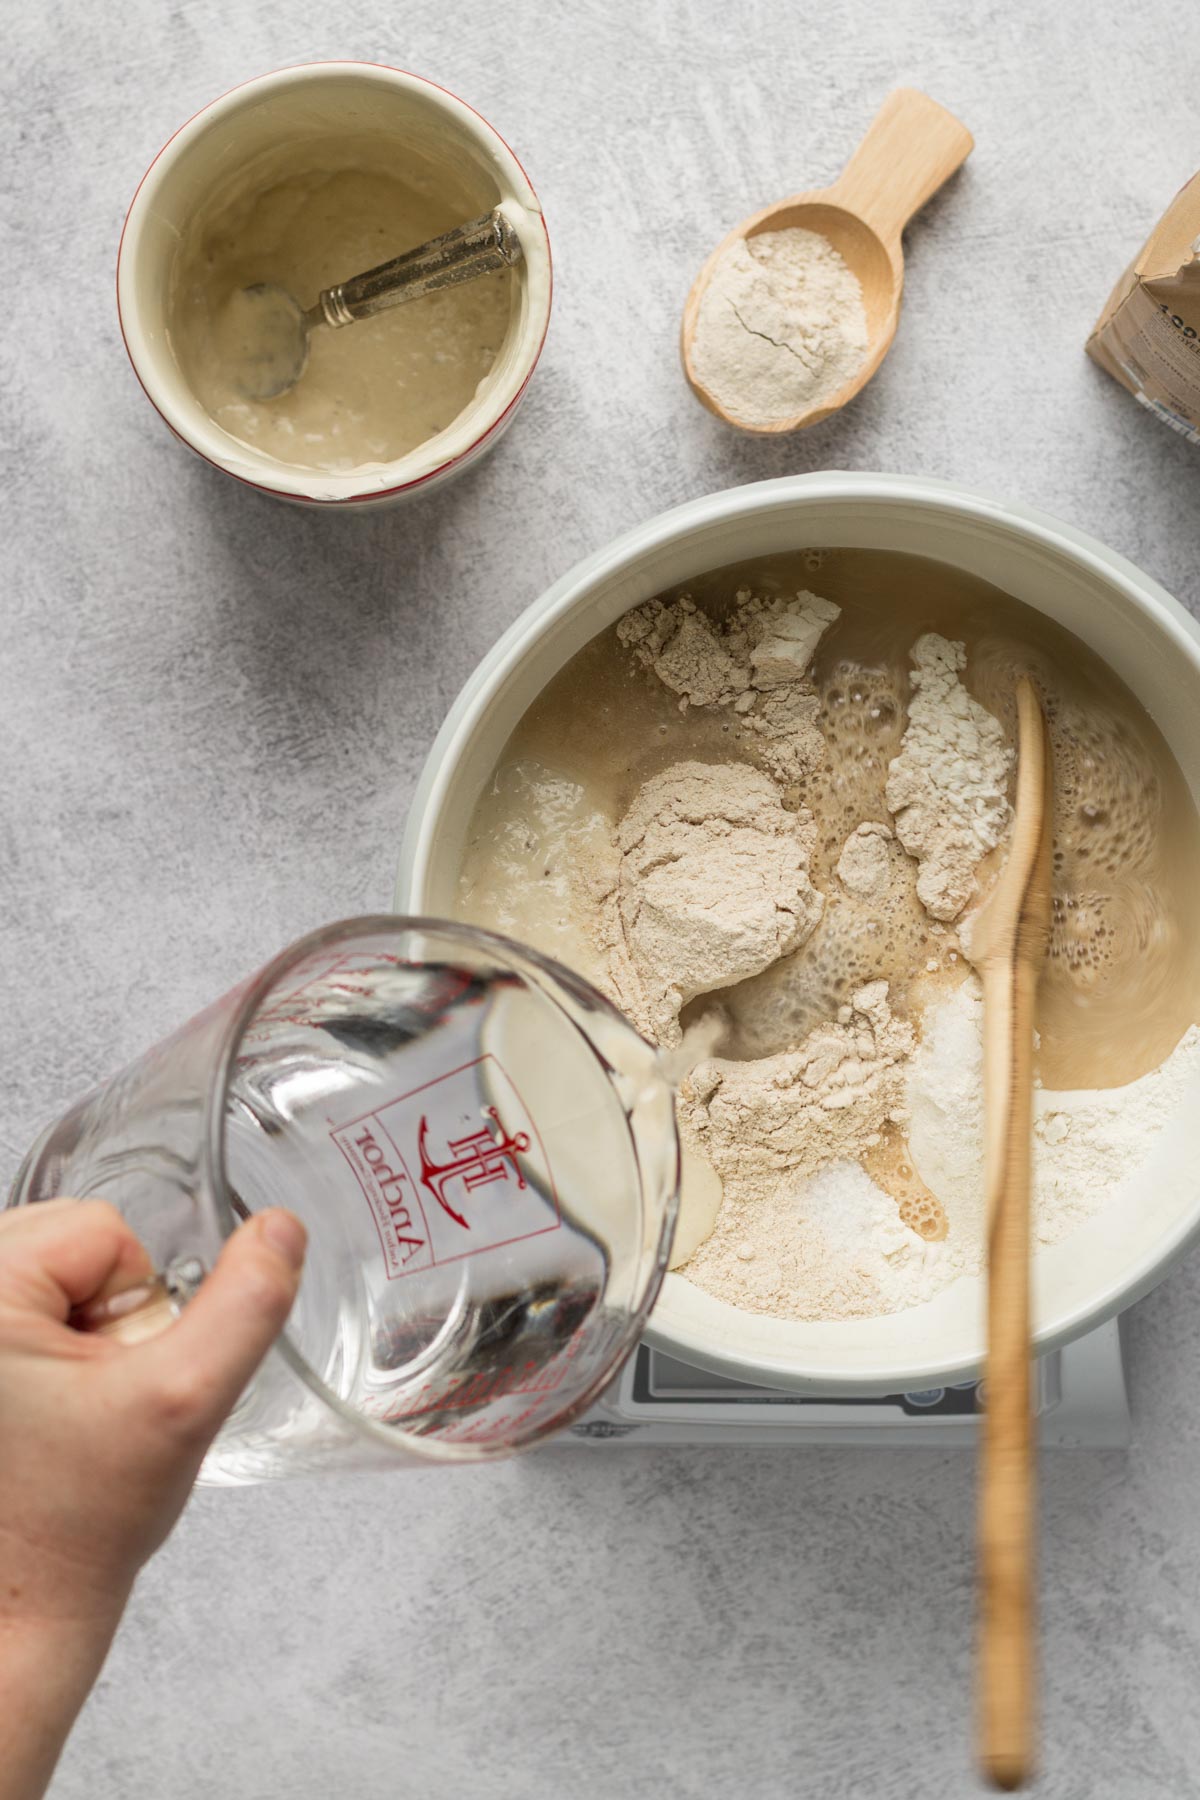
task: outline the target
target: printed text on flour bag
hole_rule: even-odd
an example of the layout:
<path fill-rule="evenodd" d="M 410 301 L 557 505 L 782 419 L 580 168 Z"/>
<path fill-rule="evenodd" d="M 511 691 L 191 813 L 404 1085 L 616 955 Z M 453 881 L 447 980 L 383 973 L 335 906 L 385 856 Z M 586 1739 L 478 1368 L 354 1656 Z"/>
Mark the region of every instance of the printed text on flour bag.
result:
<path fill-rule="evenodd" d="M 554 1230 L 560 1222 L 557 1197 L 534 1124 L 512 1082 L 496 1059 L 488 1054 L 330 1133 L 354 1174 L 374 1219 L 389 1280 Z"/>

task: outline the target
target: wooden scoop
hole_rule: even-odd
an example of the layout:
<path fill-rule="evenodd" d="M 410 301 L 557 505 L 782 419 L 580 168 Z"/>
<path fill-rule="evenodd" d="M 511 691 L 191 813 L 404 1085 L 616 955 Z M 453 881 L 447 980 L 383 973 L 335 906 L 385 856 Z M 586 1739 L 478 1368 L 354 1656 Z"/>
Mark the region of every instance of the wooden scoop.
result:
<path fill-rule="evenodd" d="M 1019 1788 L 1033 1768 L 1033 1590 L 1032 1557 L 1034 1473 L 1030 1332 L 1030 1205 L 1035 995 L 1050 936 L 1053 769 L 1045 720 L 1032 682 L 1023 677 L 1017 687 L 1018 743 L 1017 795 L 1011 847 L 997 885 L 972 923 L 969 954 L 982 979 L 984 994 L 985 1159 L 988 1229 L 987 1359 L 979 1521 L 980 1637 L 979 1756 L 984 1776 L 1000 1789 Z"/>
<path fill-rule="evenodd" d="M 712 413 L 741 429 L 766 435 L 792 432 L 825 419 L 853 398 L 877 370 L 892 343 L 899 317 L 904 273 L 901 233 L 909 220 L 960 166 L 973 147 L 973 136 L 949 112 L 916 89 L 897 89 L 888 98 L 840 178 L 832 187 L 801 193 L 750 216 L 725 237 L 705 263 L 690 290 L 682 320 L 681 347 L 685 374 L 695 394 Z M 701 301 L 720 257 L 739 239 L 798 226 L 822 235 L 838 251 L 861 284 L 869 334 L 868 353 L 854 376 L 826 403 L 790 418 L 761 423 L 728 413 L 697 377 L 691 353 Z"/>

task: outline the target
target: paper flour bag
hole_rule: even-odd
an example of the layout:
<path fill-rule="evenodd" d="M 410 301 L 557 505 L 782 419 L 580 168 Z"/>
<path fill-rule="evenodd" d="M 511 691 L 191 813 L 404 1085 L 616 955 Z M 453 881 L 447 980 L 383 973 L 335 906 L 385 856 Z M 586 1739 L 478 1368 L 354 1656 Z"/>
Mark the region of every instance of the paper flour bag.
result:
<path fill-rule="evenodd" d="M 1087 344 L 1088 353 L 1143 404 L 1194 443 L 1200 442 L 1200 173 L 1182 188 L 1139 254 L 1118 281 Z"/>

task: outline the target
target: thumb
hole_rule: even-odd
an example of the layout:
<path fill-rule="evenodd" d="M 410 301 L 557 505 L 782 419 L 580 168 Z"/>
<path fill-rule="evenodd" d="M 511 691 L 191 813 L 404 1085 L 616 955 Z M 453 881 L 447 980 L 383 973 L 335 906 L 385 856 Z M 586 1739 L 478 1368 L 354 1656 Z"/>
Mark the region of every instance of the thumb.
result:
<path fill-rule="evenodd" d="M 298 1289 L 308 1237 L 300 1220 L 284 1209 L 271 1209 L 246 1221 L 228 1240 L 211 1272 L 168 1331 L 135 1351 L 143 1360 L 151 1386 L 168 1402 L 168 1408 L 186 1429 L 212 1435 L 230 1412 L 286 1321 Z"/>

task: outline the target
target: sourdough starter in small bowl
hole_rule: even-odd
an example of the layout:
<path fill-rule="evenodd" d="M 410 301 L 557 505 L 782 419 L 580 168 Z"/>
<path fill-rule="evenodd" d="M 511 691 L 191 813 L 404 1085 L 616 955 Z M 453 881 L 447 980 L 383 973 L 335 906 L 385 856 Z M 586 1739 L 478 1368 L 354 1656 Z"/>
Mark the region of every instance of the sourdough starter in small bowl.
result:
<path fill-rule="evenodd" d="M 679 1122 L 687 1160 L 673 1269 L 709 1299 L 753 1315 L 813 1323 L 874 1319 L 922 1306 L 983 1264 L 982 1000 L 968 954 L 971 916 L 1002 862 L 1012 818 L 1016 677 L 1031 673 L 1048 715 L 1055 762 L 1054 927 L 1040 998 L 1033 1234 L 1043 1250 L 1096 1219 L 1136 1172 L 1200 1071 L 1200 941 L 1191 924 L 1200 878 L 1200 823 L 1186 782 L 1159 730 L 1122 682 L 1077 636 L 981 580 L 915 556 L 838 548 L 728 567 L 636 607 L 575 654 L 515 729 L 475 811 L 459 883 L 458 914 L 527 942 L 578 969 L 615 1000 L 644 1033 L 682 1058 Z"/>
<path fill-rule="evenodd" d="M 310 306 L 323 289 L 463 224 L 477 200 L 467 184 L 409 156 L 398 176 L 378 145 L 326 151 L 317 166 L 289 173 L 290 155 L 276 155 L 249 169 L 190 222 L 173 275 L 168 316 L 169 338 L 188 383 L 214 421 L 233 439 L 285 463 L 318 471 L 349 473 L 362 466 L 394 463 L 445 432 L 474 400 L 506 341 L 513 307 L 514 270 L 507 267 L 340 329 L 313 328 L 304 374 L 288 392 L 266 400 L 246 397 L 223 327 L 242 290 L 260 282 L 275 283 Z"/>
<path fill-rule="evenodd" d="M 201 111 L 173 137 L 147 173 L 130 207 L 118 260 L 118 305 L 129 357 L 150 399 L 176 434 L 207 460 L 244 481 L 287 499 L 362 507 L 426 489 L 460 473 L 496 442 L 512 417 L 539 357 L 552 302 L 548 239 L 537 198 L 517 158 L 490 125 L 455 96 L 418 76 L 369 64 L 325 63 L 286 69 L 244 84 Z M 500 206 L 523 249 L 517 264 L 336 330 L 320 325 L 311 332 L 308 366 L 292 390 L 269 400 L 248 400 L 228 368 L 228 321 L 240 289 L 260 283 L 277 283 L 307 310 L 322 291 Z"/>

